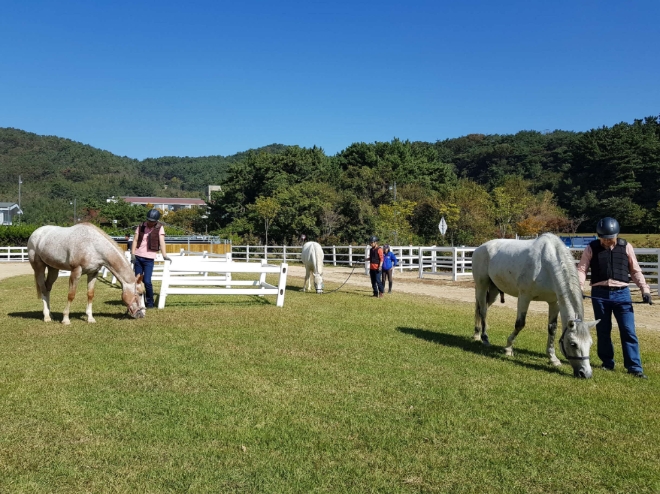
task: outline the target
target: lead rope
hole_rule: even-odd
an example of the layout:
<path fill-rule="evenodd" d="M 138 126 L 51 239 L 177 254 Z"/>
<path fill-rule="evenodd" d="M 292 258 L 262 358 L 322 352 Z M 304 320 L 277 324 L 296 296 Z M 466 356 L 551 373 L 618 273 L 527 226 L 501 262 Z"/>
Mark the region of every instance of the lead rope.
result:
<path fill-rule="evenodd" d="M 355 265 L 352 270 L 347 279 L 337 288 L 331 291 L 327 292 L 322 292 L 321 295 L 324 295 L 333 293 L 337 291 L 343 287 L 348 281 L 352 275 L 355 270 L 357 266 L 358 265 Z"/>

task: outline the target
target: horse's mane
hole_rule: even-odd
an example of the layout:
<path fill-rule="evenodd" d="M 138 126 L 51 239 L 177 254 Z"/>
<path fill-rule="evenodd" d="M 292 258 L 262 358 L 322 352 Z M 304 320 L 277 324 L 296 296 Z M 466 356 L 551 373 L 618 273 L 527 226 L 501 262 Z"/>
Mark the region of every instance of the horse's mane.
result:
<path fill-rule="evenodd" d="M 106 238 L 116 251 L 120 254 L 122 258 L 124 258 L 124 254 L 122 250 L 113 238 L 111 237 L 104 231 L 94 225 L 90 223 L 86 225 L 90 226 L 96 231 Z"/>
<path fill-rule="evenodd" d="M 573 257 L 570 250 L 564 244 L 556 235 L 549 233 L 545 233 L 539 238 L 551 244 L 554 248 L 556 255 L 557 266 L 556 267 L 561 275 L 557 277 L 559 282 L 565 286 L 556 288 L 568 291 L 567 296 L 574 308 L 580 308 L 580 313 L 574 315 L 581 318 L 583 315 L 582 290 L 580 284 L 578 274 Z"/>

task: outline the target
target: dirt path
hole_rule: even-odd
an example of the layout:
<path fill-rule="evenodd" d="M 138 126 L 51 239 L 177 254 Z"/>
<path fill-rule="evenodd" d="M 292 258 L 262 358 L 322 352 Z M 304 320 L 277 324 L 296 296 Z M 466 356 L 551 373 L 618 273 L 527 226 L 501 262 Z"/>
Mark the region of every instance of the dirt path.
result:
<path fill-rule="evenodd" d="M 32 274 L 33 271 L 29 262 L 15 263 L 0 263 L 0 280 L 11 277 L 21 275 Z"/>
<path fill-rule="evenodd" d="M 396 271 L 394 275 L 393 292 L 401 292 L 428 296 L 474 304 L 474 283 L 470 280 L 455 282 L 445 275 L 429 275 L 419 280 L 417 271 Z M 654 330 L 660 330 L 659 313 L 660 309 L 658 305 L 635 304 L 634 308 L 635 314 L 636 326 Z M 325 266 L 323 278 L 325 282 L 344 283 L 353 268 Z M 362 286 L 366 292 L 371 293 L 370 279 L 364 273 L 364 267 L 358 266 L 346 284 L 353 287 Z M 498 300 L 492 307 L 497 310 L 508 309 L 515 311 L 517 306 L 517 298 L 506 295 L 504 304 L 500 304 Z M 304 278 L 305 270 L 303 266 L 290 265 L 289 276 Z M 547 304 L 543 302 L 531 302 L 530 311 L 547 313 Z M 585 319 L 594 320 L 593 311 L 590 303 L 585 303 Z M 639 289 L 632 290 L 633 301 L 641 300 Z M 326 286 L 326 289 L 333 290 L 337 286 Z M 660 299 L 655 295 L 656 304 L 660 304 Z"/>
<path fill-rule="evenodd" d="M 453 282 L 448 276 L 440 275 L 430 275 L 423 279 L 419 279 L 416 271 L 405 271 L 401 273 L 397 271 L 394 275 L 393 291 L 435 297 L 443 299 L 468 303 L 474 303 L 474 285 L 472 281 L 465 281 Z M 660 330 L 659 313 L 660 309 L 658 305 L 650 306 L 643 304 L 636 304 L 634 308 L 636 325 L 650 330 Z M 13 276 L 33 274 L 29 263 L 0 263 L 0 280 Z M 353 268 L 341 267 L 326 267 L 324 269 L 324 281 L 341 284 L 346 280 Z M 346 284 L 352 287 L 362 287 L 367 293 L 371 292 L 370 282 L 362 266 L 358 266 Z M 517 298 L 510 296 L 506 296 L 505 304 L 496 303 L 492 306 L 497 310 L 508 309 L 516 311 Z M 298 278 L 304 278 L 305 272 L 304 267 L 297 265 L 289 265 L 289 275 Z M 531 311 L 547 313 L 547 304 L 540 302 L 532 302 L 530 306 Z M 585 319 L 594 320 L 593 313 L 590 303 L 585 303 Z M 638 290 L 633 290 L 633 300 L 642 300 Z M 337 286 L 327 286 L 326 289 L 333 290 Z M 660 304 L 660 299 L 656 298 L 656 304 Z"/>

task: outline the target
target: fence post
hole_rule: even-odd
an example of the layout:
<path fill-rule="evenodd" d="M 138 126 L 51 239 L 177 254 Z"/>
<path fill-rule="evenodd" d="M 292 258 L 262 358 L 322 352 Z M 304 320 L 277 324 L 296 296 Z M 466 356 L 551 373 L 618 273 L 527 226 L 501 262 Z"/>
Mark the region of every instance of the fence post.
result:
<path fill-rule="evenodd" d="M 351 267 L 353 266 L 352 255 L 352 244 L 348 246 L 348 251 L 349 263 L 349 267 Z"/>
<path fill-rule="evenodd" d="M 267 261 L 267 245 L 264 245 L 264 260 Z"/>
<path fill-rule="evenodd" d="M 423 277 L 423 250 L 421 246 L 420 246 L 418 254 L 418 276 L 421 280 Z"/>
<path fill-rule="evenodd" d="M 433 249 L 431 253 L 432 273 L 436 273 L 437 252 L 436 249 L 435 251 L 436 245 L 433 245 L 432 247 Z"/>
<path fill-rule="evenodd" d="M 369 255 L 370 253 L 370 248 L 368 245 L 365 249 L 365 265 L 364 263 L 365 271 L 365 275 L 369 275 L 370 263 Z"/>
<path fill-rule="evenodd" d="M 283 262 L 286 263 L 286 245 L 283 245 Z"/>
<path fill-rule="evenodd" d="M 657 261 L 657 268 L 656 279 L 658 295 L 660 295 L 660 249 L 656 249 Z"/>
<path fill-rule="evenodd" d="M 336 266 L 337 265 L 336 260 L 336 248 L 334 244 L 332 247 L 333 265 L 334 266 Z"/>
<path fill-rule="evenodd" d="M 249 245 L 246 245 L 246 262 L 249 262 Z"/>
<path fill-rule="evenodd" d="M 402 274 L 403 270 L 403 248 L 399 248 L 399 270 Z"/>
<path fill-rule="evenodd" d="M 452 251 L 453 249 L 452 258 L 452 267 L 453 281 L 457 281 L 458 279 L 458 261 L 457 248 L 453 246 Z"/>

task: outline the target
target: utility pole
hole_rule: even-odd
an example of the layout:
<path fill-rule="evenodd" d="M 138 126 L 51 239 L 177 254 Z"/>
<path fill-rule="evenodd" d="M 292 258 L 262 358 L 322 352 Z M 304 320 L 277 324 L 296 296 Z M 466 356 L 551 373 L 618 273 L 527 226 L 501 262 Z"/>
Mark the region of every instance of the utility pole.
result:
<path fill-rule="evenodd" d="M 78 199 L 74 198 L 73 202 L 69 202 L 71 203 L 69 204 L 74 206 L 74 213 L 73 224 L 76 224 L 77 222 L 77 200 Z"/>
<path fill-rule="evenodd" d="M 18 182 L 18 196 L 19 216 L 19 225 L 20 225 L 22 213 L 21 204 L 21 183 L 22 185 L 21 175 L 19 175 Z"/>

